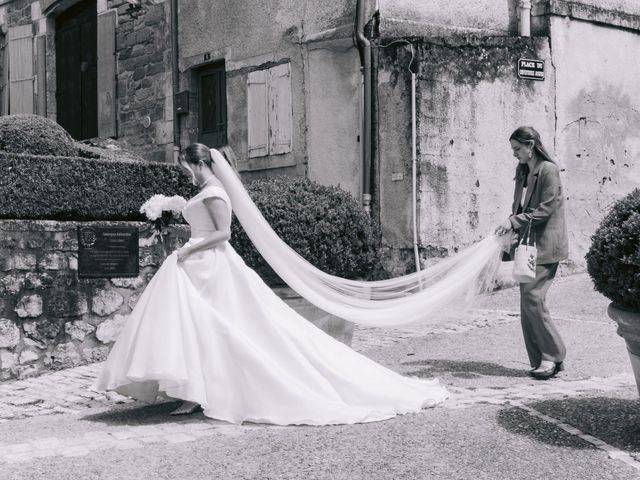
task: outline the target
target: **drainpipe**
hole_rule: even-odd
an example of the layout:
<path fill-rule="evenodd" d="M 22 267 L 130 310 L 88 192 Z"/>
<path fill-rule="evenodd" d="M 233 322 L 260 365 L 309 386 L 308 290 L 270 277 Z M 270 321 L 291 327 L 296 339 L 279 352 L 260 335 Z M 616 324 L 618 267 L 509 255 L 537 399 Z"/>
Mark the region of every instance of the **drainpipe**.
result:
<path fill-rule="evenodd" d="M 172 59 L 171 63 L 172 73 L 173 112 L 173 132 L 174 156 L 176 156 L 180 149 L 180 132 L 179 117 L 177 113 L 175 104 L 179 88 L 179 57 L 178 34 L 178 0 L 171 0 L 170 8 L 171 10 L 171 27 L 172 49 Z"/>
<path fill-rule="evenodd" d="M 519 28 L 519 32 L 520 36 L 526 37 L 530 37 L 531 10 L 531 0 L 518 0 Z"/>
<path fill-rule="evenodd" d="M 412 153 L 412 218 L 413 240 L 413 246 L 416 271 L 421 271 L 418 243 L 417 207 L 417 175 L 416 134 L 416 75 L 412 70 L 411 75 L 411 121 L 412 129 L 411 133 Z"/>
<path fill-rule="evenodd" d="M 361 55 L 363 79 L 363 133 L 362 137 L 363 145 L 362 172 L 362 203 L 364 210 L 369 214 L 371 210 L 371 193 L 370 189 L 371 171 L 371 135 L 372 131 L 371 127 L 372 123 L 371 112 L 371 46 L 370 41 L 364 36 L 364 8 L 365 0 L 357 0 L 357 10 L 356 39 Z"/>

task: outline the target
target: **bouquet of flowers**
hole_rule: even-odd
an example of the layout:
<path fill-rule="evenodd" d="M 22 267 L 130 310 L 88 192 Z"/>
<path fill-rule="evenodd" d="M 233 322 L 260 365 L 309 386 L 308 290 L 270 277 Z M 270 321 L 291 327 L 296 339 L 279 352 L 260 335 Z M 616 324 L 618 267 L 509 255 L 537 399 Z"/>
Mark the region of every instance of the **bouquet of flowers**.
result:
<path fill-rule="evenodd" d="M 154 225 L 155 230 L 152 236 L 147 240 L 146 245 L 153 245 L 158 237 L 166 254 L 166 248 L 164 236 L 166 235 L 166 228 L 173 223 L 177 223 L 183 209 L 187 202 L 182 196 L 176 196 L 168 197 L 157 193 L 147 200 L 140 208 L 140 212 L 144 214 L 150 223 Z"/>

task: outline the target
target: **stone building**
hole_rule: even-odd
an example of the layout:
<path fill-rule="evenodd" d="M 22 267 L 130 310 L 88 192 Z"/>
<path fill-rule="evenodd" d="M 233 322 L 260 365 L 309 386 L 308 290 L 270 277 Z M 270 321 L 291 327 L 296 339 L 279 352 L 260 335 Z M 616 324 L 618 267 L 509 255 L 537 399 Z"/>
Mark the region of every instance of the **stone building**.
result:
<path fill-rule="evenodd" d="M 57 121 L 77 140 L 99 137 L 120 139 L 150 160 L 173 161 L 173 97 L 171 67 L 171 36 L 169 3 L 164 1 L 144 2 L 116 0 L 4 0 L 0 2 L 0 44 L 2 48 L 2 76 L 0 82 L 0 113 L 35 113 L 47 116 Z"/>
<path fill-rule="evenodd" d="M 633 61 L 640 48 L 640 6 L 636 0 L 475 0 L 318 0 L 302 2 L 291 0 L 215 2 L 203 0 L 0 0 L 0 44 L 2 48 L 1 113 L 34 112 L 53 117 L 77 138 L 114 137 L 138 149 L 149 160 L 172 161 L 178 148 L 196 140 L 215 146 L 228 142 L 237 151 L 245 177 L 286 174 L 305 175 L 322 183 L 339 185 L 361 199 L 381 221 L 389 269 L 398 273 L 413 269 L 417 260 L 449 254 L 481 238 L 509 213 L 514 163 L 507 139 L 513 128 L 525 123 L 536 126 L 563 169 L 573 262 L 581 266 L 590 236 L 607 205 L 639 183 L 640 142 L 636 133 L 640 123 L 639 63 Z M 519 59 L 537 60 L 543 66 L 537 81 L 518 75 Z"/>

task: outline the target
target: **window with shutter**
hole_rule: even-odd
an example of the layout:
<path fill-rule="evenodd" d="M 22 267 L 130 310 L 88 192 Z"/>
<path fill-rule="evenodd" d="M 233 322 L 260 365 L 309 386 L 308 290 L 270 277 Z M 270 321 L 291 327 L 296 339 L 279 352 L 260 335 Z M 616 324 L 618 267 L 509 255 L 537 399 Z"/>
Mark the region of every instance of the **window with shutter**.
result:
<path fill-rule="evenodd" d="M 0 115 L 8 115 L 8 45 L 5 36 L 0 36 L 0 67 L 1 71 L 0 80 Z"/>
<path fill-rule="evenodd" d="M 268 113 L 268 89 L 267 84 L 268 72 L 264 70 L 249 72 L 247 83 L 248 83 L 248 96 L 247 100 L 248 108 L 248 155 L 250 158 L 255 157 L 265 156 L 269 154 L 269 136 Z"/>
<path fill-rule="evenodd" d="M 99 14 L 97 18 L 97 33 L 98 37 L 97 46 L 97 85 L 98 107 L 98 135 L 103 138 L 116 136 L 116 89 L 115 80 L 116 76 L 115 49 L 115 37 L 116 13 L 115 9 L 104 13 Z"/>
<path fill-rule="evenodd" d="M 22 26 L 8 28 L 9 72 L 9 113 L 13 114 L 22 113 L 34 113 L 34 90 L 33 45 L 32 24 Z"/>
<path fill-rule="evenodd" d="M 291 96 L 290 65 L 287 63 L 273 67 L 269 71 L 269 122 L 270 132 L 269 153 L 272 155 L 283 154 L 291 151 L 292 137 L 292 105 Z"/>
<path fill-rule="evenodd" d="M 249 73 L 247 81 L 248 86 L 247 95 L 248 112 L 247 117 L 248 139 L 248 152 L 250 158 L 289 153 L 292 149 L 292 109 L 290 63 L 275 66 L 269 69 L 254 71 Z"/>
<path fill-rule="evenodd" d="M 221 146 L 227 143 L 227 117 L 226 94 L 226 72 L 224 62 L 218 62 L 199 71 L 199 141 L 208 146 L 214 148 Z"/>

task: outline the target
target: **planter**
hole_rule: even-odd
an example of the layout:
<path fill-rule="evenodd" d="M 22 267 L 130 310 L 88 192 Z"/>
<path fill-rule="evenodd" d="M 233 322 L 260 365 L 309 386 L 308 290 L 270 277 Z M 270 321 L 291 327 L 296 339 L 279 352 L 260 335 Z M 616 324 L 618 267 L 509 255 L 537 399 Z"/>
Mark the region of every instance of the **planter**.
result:
<path fill-rule="evenodd" d="M 640 396 L 640 312 L 628 310 L 613 303 L 608 306 L 608 314 L 618 325 L 617 333 L 625 340 L 636 382 Z"/>
<path fill-rule="evenodd" d="M 337 340 L 349 346 L 352 342 L 354 325 L 351 323 L 324 311 L 312 304 L 288 287 L 277 287 L 272 290 L 292 308 L 300 315 L 325 332 Z"/>

